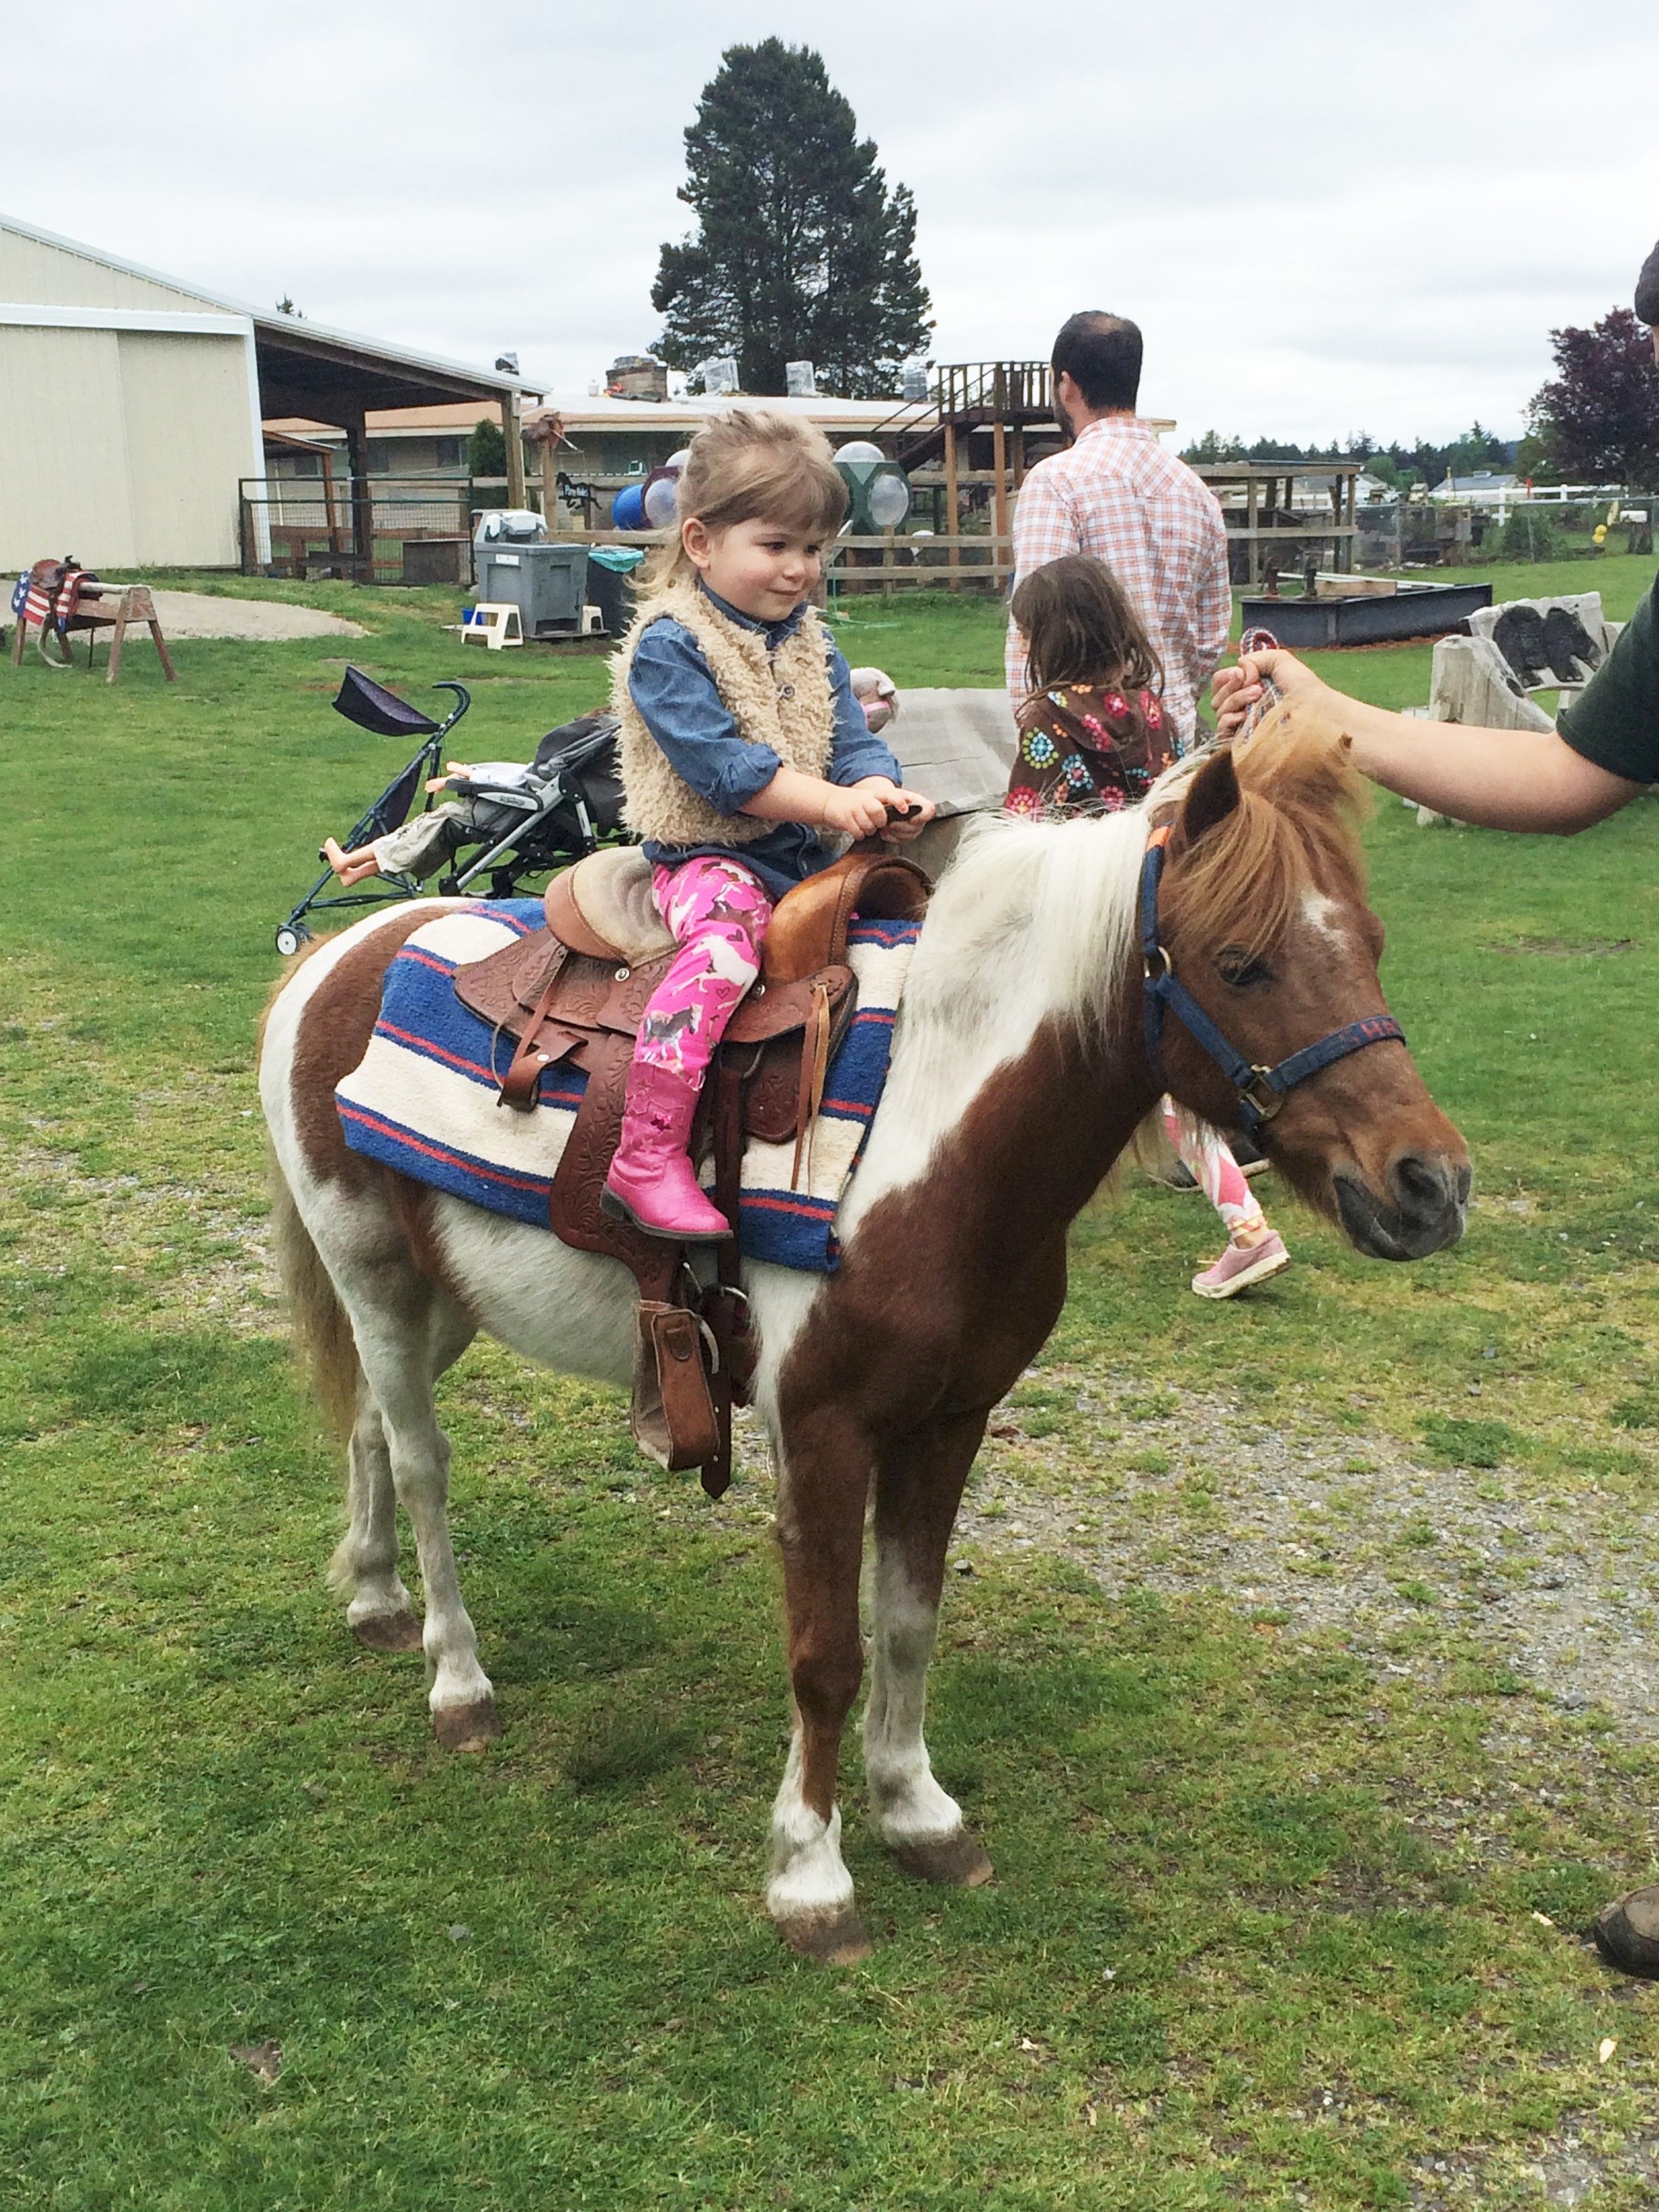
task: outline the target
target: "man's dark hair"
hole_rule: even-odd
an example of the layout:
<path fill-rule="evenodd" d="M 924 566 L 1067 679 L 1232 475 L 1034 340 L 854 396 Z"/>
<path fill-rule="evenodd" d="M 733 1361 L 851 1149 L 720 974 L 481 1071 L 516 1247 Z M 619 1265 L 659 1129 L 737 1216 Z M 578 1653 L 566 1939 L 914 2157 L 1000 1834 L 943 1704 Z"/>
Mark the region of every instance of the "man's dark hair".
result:
<path fill-rule="evenodd" d="M 1659 244 L 1656 246 L 1645 261 L 1638 280 L 1633 303 L 1638 318 L 1651 328 L 1659 326 Z"/>
<path fill-rule="evenodd" d="M 1061 371 L 1070 374 L 1091 409 L 1133 411 L 1136 405 L 1142 365 L 1143 341 L 1139 326 L 1130 320 L 1100 310 L 1076 313 L 1065 323 L 1054 342 L 1051 361 L 1056 377 Z"/>

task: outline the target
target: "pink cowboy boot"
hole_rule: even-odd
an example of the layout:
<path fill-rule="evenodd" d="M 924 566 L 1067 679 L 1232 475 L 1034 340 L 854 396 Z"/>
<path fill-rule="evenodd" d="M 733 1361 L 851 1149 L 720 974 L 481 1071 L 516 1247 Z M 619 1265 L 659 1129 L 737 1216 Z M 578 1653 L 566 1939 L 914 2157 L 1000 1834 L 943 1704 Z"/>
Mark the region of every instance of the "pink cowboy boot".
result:
<path fill-rule="evenodd" d="M 635 1060 L 629 1074 L 621 1137 L 601 1196 L 602 1209 L 614 1218 L 627 1219 L 647 1234 L 685 1242 L 714 1241 L 729 1237 L 731 1226 L 698 1185 L 689 1155 L 690 1133 L 698 1100 L 698 1088 L 673 1070 Z"/>

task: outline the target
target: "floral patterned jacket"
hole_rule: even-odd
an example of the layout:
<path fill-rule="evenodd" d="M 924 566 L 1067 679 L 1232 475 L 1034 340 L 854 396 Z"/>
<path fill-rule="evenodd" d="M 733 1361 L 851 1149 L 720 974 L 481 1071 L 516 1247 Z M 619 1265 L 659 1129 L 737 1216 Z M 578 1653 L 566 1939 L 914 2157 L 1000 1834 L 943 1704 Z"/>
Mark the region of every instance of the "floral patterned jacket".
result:
<path fill-rule="evenodd" d="M 1073 684 L 1027 697 L 1016 714 L 1021 738 L 1006 803 L 1009 811 L 1035 816 L 1066 805 L 1112 811 L 1139 802 L 1158 776 L 1178 757 L 1174 726 L 1156 696 L 1145 690 L 1131 694 L 1104 685 Z"/>

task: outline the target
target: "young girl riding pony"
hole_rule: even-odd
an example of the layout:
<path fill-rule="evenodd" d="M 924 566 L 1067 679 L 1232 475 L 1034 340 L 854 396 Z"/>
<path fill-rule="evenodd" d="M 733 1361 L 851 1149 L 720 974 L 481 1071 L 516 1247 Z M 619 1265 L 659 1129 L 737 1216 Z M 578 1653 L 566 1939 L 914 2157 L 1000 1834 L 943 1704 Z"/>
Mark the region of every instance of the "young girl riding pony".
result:
<path fill-rule="evenodd" d="M 1180 750 L 1156 692 L 1162 676 L 1152 647 L 1121 585 L 1100 560 L 1071 554 L 1030 572 L 1016 588 L 1010 611 L 1025 641 L 1031 692 L 1016 706 L 1020 742 L 1006 804 L 1015 813 L 1040 816 L 1057 807 L 1085 805 L 1111 811 L 1138 803 Z M 1185 1117 L 1167 1097 L 1162 1107 L 1164 1133 L 1229 1230 L 1229 1244 L 1218 1259 L 1193 1278 L 1192 1289 L 1200 1296 L 1224 1300 L 1283 1270 L 1290 1259 L 1280 1237 L 1271 1229 L 1232 1152 L 1218 1133 Z"/>
<path fill-rule="evenodd" d="M 821 574 L 823 550 L 841 527 L 848 495 L 822 433 L 775 413 L 732 409 L 697 432 L 678 483 L 678 533 L 648 569 L 639 615 L 616 659 L 613 692 L 629 825 L 642 836 L 659 911 L 681 949 L 645 1011 L 629 1081 L 622 1136 L 603 1194 L 605 1210 L 651 1234 L 690 1242 L 728 1236 L 727 1220 L 700 1188 L 688 1154 L 691 1125 L 712 1054 L 743 996 L 756 979 L 774 902 L 839 855 L 823 836 L 916 836 L 934 813 L 932 801 L 902 788 L 898 764 L 854 698 L 847 665 L 811 603 Z"/>

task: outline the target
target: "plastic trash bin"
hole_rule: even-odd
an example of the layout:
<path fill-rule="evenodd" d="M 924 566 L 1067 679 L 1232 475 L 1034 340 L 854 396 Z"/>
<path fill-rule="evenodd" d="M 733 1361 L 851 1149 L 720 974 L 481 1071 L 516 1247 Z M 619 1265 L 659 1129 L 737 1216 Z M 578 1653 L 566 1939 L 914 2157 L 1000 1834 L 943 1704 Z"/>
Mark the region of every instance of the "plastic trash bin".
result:
<path fill-rule="evenodd" d="M 601 545 L 589 550 L 586 587 L 588 602 L 600 610 L 606 635 L 618 638 L 624 635 L 633 618 L 635 609 L 634 574 L 646 557 L 638 547 Z"/>

